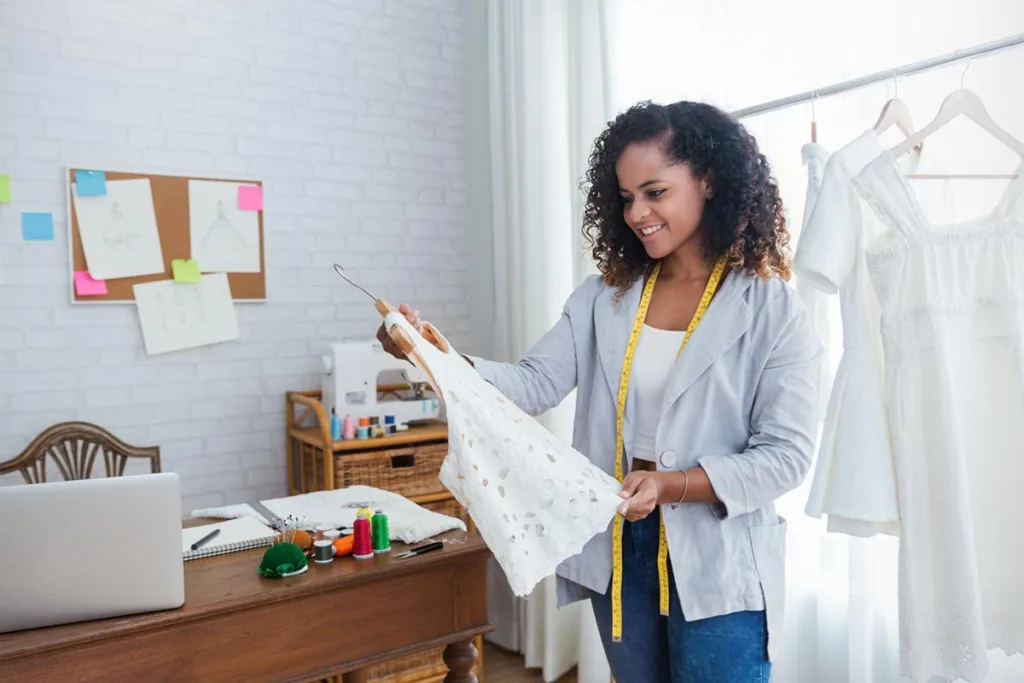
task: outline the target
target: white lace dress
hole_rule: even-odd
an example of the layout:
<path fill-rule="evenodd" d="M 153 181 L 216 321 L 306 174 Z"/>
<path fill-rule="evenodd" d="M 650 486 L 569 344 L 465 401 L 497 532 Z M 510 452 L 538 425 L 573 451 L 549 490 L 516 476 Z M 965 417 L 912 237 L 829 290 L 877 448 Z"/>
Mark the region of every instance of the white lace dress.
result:
<path fill-rule="evenodd" d="M 989 668 L 985 649 L 999 647 L 1010 653 L 1024 651 L 1024 448 L 1020 434 L 1024 414 L 1024 172 L 1011 182 L 998 205 L 984 218 L 941 226 L 930 221 L 892 155 L 886 150 L 853 179 L 858 190 L 890 230 L 866 250 L 867 265 L 882 309 L 881 328 L 885 358 L 885 384 L 901 524 L 899 575 L 901 666 L 915 681 L 964 679 L 981 682 Z"/>
<path fill-rule="evenodd" d="M 440 481 L 468 511 L 517 596 L 527 597 L 540 580 L 552 575 L 560 563 L 579 553 L 590 539 L 607 529 L 621 503 L 621 485 L 566 443 L 559 440 L 489 384 L 449 345 L 446 353 L 439 350 L 416 331 L 399 313 L 390 313 L 384 320 L 389 330 L 398 325 L 416 345 L 412 361 L 431 377 L 431 383 L 440 394 L 446 409 L 450 449 L 439 473 Z"/>

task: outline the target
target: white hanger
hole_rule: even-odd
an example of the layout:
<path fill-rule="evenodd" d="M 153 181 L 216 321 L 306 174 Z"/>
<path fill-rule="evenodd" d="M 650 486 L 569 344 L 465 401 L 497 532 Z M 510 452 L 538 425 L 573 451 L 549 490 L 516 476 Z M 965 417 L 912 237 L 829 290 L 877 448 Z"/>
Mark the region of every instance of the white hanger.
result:
<path fill-rule="evenodd" d="M 894 96 L 884 106 L 873 128 L 876 134 L 880 135 L 895 125 L 907 138 L 913 135 L 915 130 L 911 115 L 907 104 L 898 95 L 898 72 L 894 72 Z"/>
<path fill-rule="evenodd" d="M 874 126 L 875 133 L 880 135 L 895 125 L 906 137 L 913 136 L 915 129 L 909 109 L 905 101 L 895 96 L 885 104 Z"/>
<path fill-rule="evenodd" d="M 1024 163 L 1024 143 L 1016 139 L 994 121 L 987 111 L 980 97 L 974 92 L 964 89 L 962 76 L 960 89 L 953 92 L 945 98 L 936 117 L 926 126 L 891 149 L 893 156 L 900 157 L 958 116 L 963 115 L 973 121 L 1019 155 Z M 1014 179 L 1018 174 L 941 174 L 929 175 L 924 174 L 907 176 L 914 178 L 961 178 L 984 179 Z"/>

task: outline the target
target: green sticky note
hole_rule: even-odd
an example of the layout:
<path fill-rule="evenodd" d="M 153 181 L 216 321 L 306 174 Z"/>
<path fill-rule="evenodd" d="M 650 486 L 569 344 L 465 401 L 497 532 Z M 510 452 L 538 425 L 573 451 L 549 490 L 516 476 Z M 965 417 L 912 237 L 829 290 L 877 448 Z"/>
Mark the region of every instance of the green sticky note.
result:
<path fill-rule="evenodd" d="M 173 259 L 171 263 L 172 269 L 173 280 L 178 283 L 199 283 L 201 278 L 199 266 L 197 261 L 193 259 Z"/>
<path fill-rule="evenodd" d="M 0 203 L 11 203 L 11 191 L 10 176 L 5 174 L 0 175 Z"/>

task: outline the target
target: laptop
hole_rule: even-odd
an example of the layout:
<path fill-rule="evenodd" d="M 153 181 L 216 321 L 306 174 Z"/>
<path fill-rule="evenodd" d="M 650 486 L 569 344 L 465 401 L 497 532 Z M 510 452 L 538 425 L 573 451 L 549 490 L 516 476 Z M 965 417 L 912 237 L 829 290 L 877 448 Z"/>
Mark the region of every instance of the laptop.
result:
<path fill-rule="evenodd" d="M 0 487 L 0 633 L 181 607 L 184 602 L 184 582 L 180 480 L 175 472 Z"/>

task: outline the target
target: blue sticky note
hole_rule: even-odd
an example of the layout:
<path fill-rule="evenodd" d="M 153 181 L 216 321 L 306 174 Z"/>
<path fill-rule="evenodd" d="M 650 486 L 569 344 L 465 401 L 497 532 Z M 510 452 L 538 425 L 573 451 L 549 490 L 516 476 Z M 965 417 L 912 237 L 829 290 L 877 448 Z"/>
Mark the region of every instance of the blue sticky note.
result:
<path fill-rule="evenodd" d="M 77 195 L 80 197 L 103 196 L 107 194 L 105 173 L 103 171 L 75 170 L 75 178 Z"/>
<path fill-rule="evenodd" d="M 42 241 L 54 239 L 53 215 L 49 213 L 22 213 L 21 217 L 22 221 L 22 234 L 24 240 Z"/>

